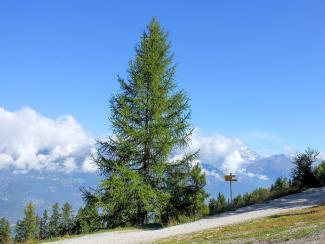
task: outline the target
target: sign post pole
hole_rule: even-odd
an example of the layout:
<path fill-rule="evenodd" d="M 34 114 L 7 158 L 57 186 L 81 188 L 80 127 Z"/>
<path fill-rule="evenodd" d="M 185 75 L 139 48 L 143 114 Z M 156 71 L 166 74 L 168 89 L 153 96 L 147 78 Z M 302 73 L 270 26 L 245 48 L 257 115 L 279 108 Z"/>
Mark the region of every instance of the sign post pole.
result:
<path fill-rule="evenodd" d="M 231 205 L 233 201 L 232 194 L 232 181 L 237 181 L 236 177 L 235 179 L 236 175 L 233 175 L 231 172 L 229 175 L 225 175 L 225 177 L 224 175 L 225 181 L 229 181 L 230 187 L 230 195 Z"/>
<path fill-rule="evenodd" d="M 230 182 L 230 193 L 231 205 L 233 201 L 232 194 L 232 180 L 228 181 Z M 231 175 L 231 174 L 230 173 L 230 175 Z"/>

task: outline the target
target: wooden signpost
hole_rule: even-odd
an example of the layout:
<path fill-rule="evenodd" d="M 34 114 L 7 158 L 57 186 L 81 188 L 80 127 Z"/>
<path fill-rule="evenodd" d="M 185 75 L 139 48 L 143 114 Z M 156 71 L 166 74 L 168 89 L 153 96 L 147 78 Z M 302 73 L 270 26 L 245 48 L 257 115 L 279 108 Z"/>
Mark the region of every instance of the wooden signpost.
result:
<path fill-rule="evenodd" d="M 232 183 L 233 181 L 237 181 L 236 177 L 235 179 L 236 175 L 233 175 L 231 172 L 229 175 L 225 175 L 225 177 L 224 175 L 225 181 L 229 181 L 230 185 L 230 192 L 231 204 L 233 200 L 232 197 Z"/>

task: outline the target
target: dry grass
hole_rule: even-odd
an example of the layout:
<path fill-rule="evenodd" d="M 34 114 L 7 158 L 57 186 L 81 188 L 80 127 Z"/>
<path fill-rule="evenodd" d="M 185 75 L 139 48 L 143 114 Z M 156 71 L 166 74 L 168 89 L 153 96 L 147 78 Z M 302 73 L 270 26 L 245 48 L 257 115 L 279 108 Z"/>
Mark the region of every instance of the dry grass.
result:
<path fill-rule="evenodd" d="M 280 242 L 289 240 L 302 238 L 316 234 L 325 231 L 325 205 L 320 206 L 296 211 L 292 211 L 278 215 L 274 215 L 269 217 L 240 224 L 239 224 L 216 228 L 187 235 L 183 235 L 158 241 L 157 243 L 230 243 L 234 242 L 239 243 L 247 243 L 258 242 L 260 241 L 269 243 Z"/>

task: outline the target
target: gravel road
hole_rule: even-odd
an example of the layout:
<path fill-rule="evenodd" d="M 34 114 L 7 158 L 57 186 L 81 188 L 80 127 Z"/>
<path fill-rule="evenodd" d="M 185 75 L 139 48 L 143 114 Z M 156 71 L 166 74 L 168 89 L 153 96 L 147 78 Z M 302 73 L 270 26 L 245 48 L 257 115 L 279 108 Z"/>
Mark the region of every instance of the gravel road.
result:
<path fill-rule="evenodd" d="M 295 210 L 318 205 L 325 202 L 325 187 L 321 188 L 310 189 L 304 192 L 284 197 L 264 203 L 238 209 L 238 210 L 213 216 L 189 223 L 166 228 L 155 230 L 143 230 L 112 232 L 87 235 L 77 238 L 64 240 L 56 242 L 52 242 L 50 243 L 65 244 L 106 244 L 110 243 L 114 244 L 135 243 L 150 243 L 156 240 L 172 236 L 191 233 L 211 228 L 227 225 L 239 223 L 276 214 L 277 214 L 291 210 Z"/>

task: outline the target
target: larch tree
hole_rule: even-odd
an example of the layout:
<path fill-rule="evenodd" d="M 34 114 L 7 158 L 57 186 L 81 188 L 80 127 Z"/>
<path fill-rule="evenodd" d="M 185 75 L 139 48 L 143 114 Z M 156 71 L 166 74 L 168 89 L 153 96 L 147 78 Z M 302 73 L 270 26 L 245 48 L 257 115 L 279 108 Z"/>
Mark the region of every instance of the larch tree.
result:
<path fill-rule="evenodd" d="M 63 205 L 60 217 L 60 224 L 59 222 L 60 228 L 60 234 L 63 235 L 71 234 L 72 232 L 73 224 L 73 220 L 72 205 L 67 202 Z"/>
<path fill-rule="evenodd" d="M 76 232 L 79 233 L 88 233 L 104 229 L 103 221 L 102 221 L 101 217 L 98 212 L 98 209 L 88 205 L 87 204 L 84 208 L 80 207 L 76 216 Z"/>
<path fill-rule="evenodd" d="M 60 219 L 61 215 L 60 212 L 59 205 L 60 204 L 56 203 L 52 206 L 52 213 L 49 222 L 49 231 L 50 237 L 54 237 L 59 236 L 60 232 Z"/>
<path fill-rule="evenodd" d="M 31 242 L 38 239 L 39 237 L 39 219 L 35 212 L 35 208 L 33 204 L 31 202 L 29 203 L 28 203 L 24 211 L 24 218 L 22 221 L 18 221 L 16 225 L 16 233 L 15 240 L 19 242 Z"/>
<path fill-rule="evenodd" d="M 40 239 L 45 239 L 49 238 L 49 218 L 47 210 L 45 209 L 42 216 L 40 220 Z"/>
<path fill-rule="evenodd" d="M 299 188 L 301 189 L 307 187 L 313 187 L 318 185 L 317 179 L 316 178 L 313 172 L 313 168 L 312 167 L 314 162 L 316 162 L 319 152 L 315 150 L 309 148 L 303 153 L 298 153 L 295 158 L 293 164 L 294 162 L 295 167 L 293 170 L 292 174 L 293 184 Z"/>
<path fill-rule="evenodd" d="M 316 178 L 317 178 L 319 185 L 324 186 L 325 184 L 325 161 L 323 160 L 322 162 L 315 167 L 313 171 Z"/>
<path fill-rule="evenodd" d="M 168 221 L 169 215 L 188 214 L 198 214 L 204 204 L 204 200 L 207 196 L 204 190 L 205 182 L 205 177 L 199 165 L 195 163 L 198 158 L 198 152 L 189 152 L 188 148 L 193 130 L 190 120 L 190 110 L 189 99 L 183 90 L 177 89 L 175 82 L 175 75 L 176 67 L 173 63 L 173 55 L 170 51 L 170 44 L 167 33 L 161 28 L 157 20 L 153 19 L 142 36 L 140 44 L 135 48 L 136 55 L 134 60 L 129 62 L 128 76 L 127 80 L 119 78 L 120 90 L 111 100 L 110 106 L 111 110 L 110 120 L 112 127 L 113 136 L 107 140 L 98 142 L 97 153 L 94 157 L 94 161 L 100 172 L 105 178 L 93 193 L 83 189 L 83 195 L 88 204 L 92 203 L 100 207 L 107 216 L 108 225 L 115 226 L 130 224 L 146 224 L 152 218 Z M 177 151 L 178 156 L 176 160 L 171 160 Z"/>
<path fill-rule="evenodd" d="M 9 221 L 5 218 L 1 218 L 0 221 L 0 243 L 3 244 L 10 244 L 11 240 L 11 233 Z"/>

